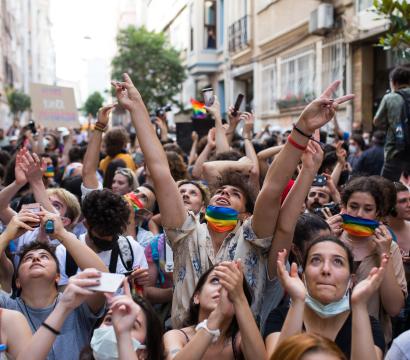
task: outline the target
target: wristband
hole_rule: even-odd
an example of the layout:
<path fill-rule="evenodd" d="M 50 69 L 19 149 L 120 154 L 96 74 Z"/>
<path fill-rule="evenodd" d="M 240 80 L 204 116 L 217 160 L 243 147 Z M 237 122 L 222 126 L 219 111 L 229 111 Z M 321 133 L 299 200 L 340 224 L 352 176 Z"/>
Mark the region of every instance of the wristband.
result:
<path fill-rule="evenodd" d="M 294 147 L 299 150 L 304 151 L 306 150 L 307 146 L 303 146 L 299 144 L 289 135 L 288 138 L 288 142 Z"/>
<path fill-rule="evenodd" d="M 52 327 L 46 323 L 44 322 L 43 321 L 41 325 L 43 326 L 55 335 L 57 336 L 61 334 L 60 331 L 57 330 Z"/>
<path fill-rule="evenodd" d="M 293 129 L 297 131 L 300 134 L 305 137 L 311 139 L 312 137 L 312 135 L 313 134 L 309 135 L 305 133 L 294 124 L 293 127 Z"/>
<path fill-rule="evenodd" d="M 97 121 L 94 126 L 94 130 L 101 131 L 99 132 L 104 132 L 106 128 L 106 126 L 101 123 Z"/>
<path fill-rule="evenodd" d="M 220 335 L 220 330 L 218 329 L 213 330 L 209 329 L 207 325 L 208 319 L 205 319 L 205 320 L 198 324 L 195 328 L 196 333 L 198 330 L 203 329 L 211 335 L 212 335 L 212 342 L 215 343 L 218 339 Z"/>

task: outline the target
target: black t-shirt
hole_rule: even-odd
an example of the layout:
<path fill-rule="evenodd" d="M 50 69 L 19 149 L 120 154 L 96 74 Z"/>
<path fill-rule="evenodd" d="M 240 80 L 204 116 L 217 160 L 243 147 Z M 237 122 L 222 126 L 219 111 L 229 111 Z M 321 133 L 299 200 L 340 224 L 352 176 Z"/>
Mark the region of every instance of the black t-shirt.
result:
<path fill-rule="evenodd" d="M 289 309 L 289 305 L 284 305 L 273 310 L 269 315 L 266 321 L 264 336 L 265 338 L 272 333 L 280 332 L 286 318 Z M 335 342 L 349 360 L 350 359 L 351 347 L 352 321 L 351 312 L 336 337 Z M 380 348 L 384 354 L 385 345 L 383 331 L 378 321 L 374 317 L 369 316 L 371 324 L 371 328 L 375 345 Z"/>

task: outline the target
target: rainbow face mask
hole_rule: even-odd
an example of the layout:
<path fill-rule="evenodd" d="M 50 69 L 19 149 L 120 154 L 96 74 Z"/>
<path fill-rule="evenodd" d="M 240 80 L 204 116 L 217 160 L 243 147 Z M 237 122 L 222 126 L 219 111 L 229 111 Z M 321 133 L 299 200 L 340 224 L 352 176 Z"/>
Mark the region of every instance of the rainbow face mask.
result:
<path fill-rule="evenodd" d="M 360 218 L 351 216 L 347 214 L 341 214 L 343 221 L 342 228 L 350 235 L 360 237 L 366 237 L 370 236 L 374 234 L 375 230 L 379 225 L 377 221 Z"/>
<path fill-rule="evenodd" d="M 135 216 L 137 216 L 144 219 L 153 214 L 148 210 L 144 208 L 144 205 L 140 199 L 135 192 L 131 192 L 124 195 L 125 200 L 133 207 Z"/>
<path fill-rule="evenodd" d="M 217 232 L 225 232 L 232 231 L 235 227 L 238 221 L 238 213 L 235 209 L 225 207 L 208 205 L 206 211 L 205 218 L 208 224 L 211 229 Z"/>

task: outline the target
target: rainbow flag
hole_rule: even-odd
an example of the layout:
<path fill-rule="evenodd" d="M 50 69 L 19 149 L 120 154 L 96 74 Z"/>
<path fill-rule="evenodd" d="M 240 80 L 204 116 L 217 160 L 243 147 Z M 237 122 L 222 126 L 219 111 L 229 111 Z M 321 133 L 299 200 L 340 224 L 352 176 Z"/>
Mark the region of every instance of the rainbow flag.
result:
<path fill-rule="evenodd" d="M 44 176 L 47 177 L 54 177 L 55 174 L 54 167 L 53 165 L 48 165 L 44 173 Z"/>
<path fill-rule="evenodd" d="M 135 213 L 139 210 L 143 208 L 144 208 L 144 206 L 139 198 L 135 192 L 131 192 L 124 195 L 125 200 L 126 200 L 131 204 L 133 208 Z"/>
<path fill-rule="evenodd" d="M 377 221 L 360 218 L 351 216 L 347 214 L 341 214 L 343 221 L 343 228 L 348 234 L 359 237 L 366 237 L 370 236 L 374 234 L 375 230 L 379 225 Z"/>
<path fill-rule="evenodd" d="M 230 231 L 234 229 L 237 223 L 238 219 L 238 212 L 231 208 L 216 206 L 208 205 L 206 211 L 205 218 L 208 224 L 211 229 L 217 232 L 225 232 Z"/>
<path fill-rule="evenodd" d="M 191 102 L 193 113 L 193 117 L 197 119 L 204 119 L 207 115 L 205 107 L 205 104 L 202 103 L 196 100 L 191 98 Z"/>

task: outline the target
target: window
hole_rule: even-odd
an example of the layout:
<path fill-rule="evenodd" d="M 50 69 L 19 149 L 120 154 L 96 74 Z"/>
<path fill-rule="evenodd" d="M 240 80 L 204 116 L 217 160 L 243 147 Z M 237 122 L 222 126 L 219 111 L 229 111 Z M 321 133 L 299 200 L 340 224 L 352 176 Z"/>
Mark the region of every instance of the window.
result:
<path fill-rule="evenodd" d="M 314 47 L 297 54 L 283 58 L 281 61 L 281 98 L 284 98 L 296 96 L 298 97 L 313 96 L 315 85 L 315 56 Z"/>
<path fill-rule="evenodd" d="M 357 0 L 356 6 L 357 8 L 357 12 L 360 12 L 366 10 L 372 6 L 373 4 L 373 0 Z"/>
<path fill-rule="evenodd" d="M 278 97 L 278 86 L 277 69 L 276 64 L 271 64 L 262 69 L 262 112 L 265 113 L 277 110 L 276 101 Z"/>
<path fill-rule="evenodd" d="M 342 80 L 346 77 L 344 76 L 345 68 L 345 46 L 342 39 L 337 40 L 323 45 L 322 50 L 322 91 L 331 83 L 336 80 Z M 341 96 L 344 92 L 344 87 L 342 82 L 337 91 L 335 96 Z"/>
<path fill-rule="evenodd" d="M 217 37 L 216 30 L 216 0 L 204 0 L 204 28 L 205 40 L 204 47 L 207 49 L 216 49 L 216 41 Z"/>

